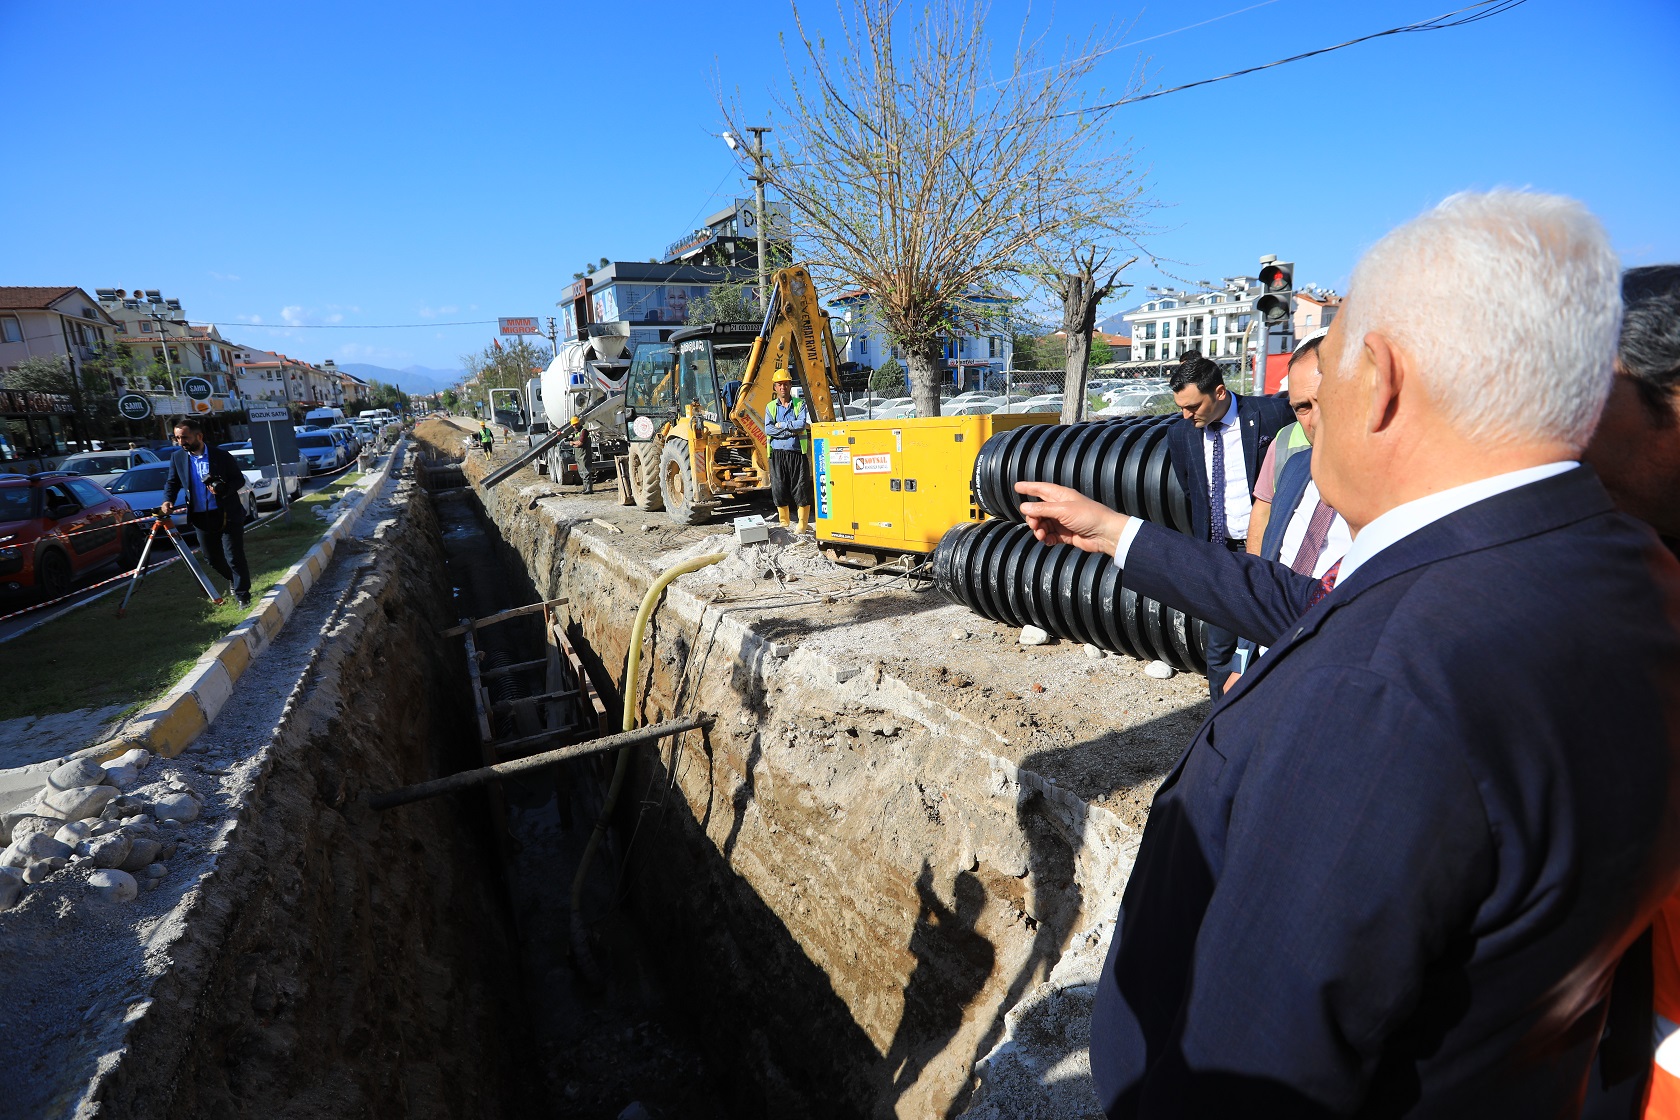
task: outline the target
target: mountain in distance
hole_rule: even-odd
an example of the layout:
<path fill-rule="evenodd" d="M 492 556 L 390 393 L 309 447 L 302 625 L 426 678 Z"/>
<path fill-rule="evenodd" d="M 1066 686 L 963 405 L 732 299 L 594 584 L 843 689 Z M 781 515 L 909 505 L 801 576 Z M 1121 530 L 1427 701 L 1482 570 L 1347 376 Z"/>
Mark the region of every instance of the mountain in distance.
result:
<path fill-rule="evenodd" d="M 338 367 L 367 381 L 377 380 L 395 385 L 409 394 L 431 394 L 457 384 L 465 378 L 465 372 L 460 370 L 444 370 L 415 365 L 397 369 L 362 363 L 338 363 Z"/>
<path fill-rule="evenodd" d="M 1124 312 L 1111 315 L 1095 324 L 1095 329 L 1102 332 L 1130 337 L 1130 331 L 1123 317 Z"/>

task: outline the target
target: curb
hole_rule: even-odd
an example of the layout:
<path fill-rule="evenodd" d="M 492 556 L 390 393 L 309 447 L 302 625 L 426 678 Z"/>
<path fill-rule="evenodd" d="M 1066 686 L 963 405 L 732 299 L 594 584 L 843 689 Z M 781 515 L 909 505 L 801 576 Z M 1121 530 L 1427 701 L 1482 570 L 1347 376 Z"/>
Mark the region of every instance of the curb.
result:
<path fill-rule="evenodd" d="M 392 467 L 406 451 L 406 437 L 393 447 L 382 470 L 370 476 L 360 495 L 334 521 L 315 545 L 282 575 L 239 625 L 209 647 L 187 674 L 150 708 L 131 720 L 116 737 L 71 755 L 106 762 L 137 746 L 163 757 L 176 757 L 209 726 L 231 697 L 235 683 L 282 629 L 308 591 L 326 569 L 336 547 L 389 478 Z"/>

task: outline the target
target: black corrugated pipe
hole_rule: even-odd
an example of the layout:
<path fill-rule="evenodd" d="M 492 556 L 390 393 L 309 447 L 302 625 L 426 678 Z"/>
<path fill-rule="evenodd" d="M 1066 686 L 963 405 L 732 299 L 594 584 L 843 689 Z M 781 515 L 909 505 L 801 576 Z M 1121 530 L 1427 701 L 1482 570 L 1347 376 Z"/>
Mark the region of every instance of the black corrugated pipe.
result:
<path fill-rule="evenodd" d="M 944 595 L 985 617 L 1014 626 L 1036 625 L 1054 635 L 1147 660 L 1160 660 L 1182 671 L 1205 672 L 1205 630 L 1204 623 L 1123 586 L 1121 572 L 1108 555 L 1039 543 L 1025 524 L 1002 520 L 961 523 L 943 536 L 934 553 L 934 581 Z"/>
<path fill-rule="evenodd" d="M 1166 428 L 1178 418 L 1166 415 L 1072 424 L 1028 425 L 996 434 L 981 447 L 975 462 L 973 485 L 980 506 L 993 517 L 1019 522 L 1021 496 L 1014 491 L 1016 481 L 1045 481 L 1067 486 L 1121 512 L 1187 532 L 1191 526 L 1188 500 L 1170 467 Z"/>

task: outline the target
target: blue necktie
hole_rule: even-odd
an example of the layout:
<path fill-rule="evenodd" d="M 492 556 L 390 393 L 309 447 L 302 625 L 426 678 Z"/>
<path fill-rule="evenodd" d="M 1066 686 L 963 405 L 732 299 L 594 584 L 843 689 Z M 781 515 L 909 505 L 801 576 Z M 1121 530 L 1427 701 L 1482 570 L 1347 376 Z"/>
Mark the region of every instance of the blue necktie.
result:
<path fill-rule="evenodd" d="M 1227 531 L 1225 501 L 1226 481 L 1224 448 L 1221 436 L 1224 425 L 1221 421 L 1208 424 L 1207 436 L 1212 442 L 1212 466 L 1210 484 L 1211 541 L 1216 544 L 1224 544 L 1227 539 Z"/>

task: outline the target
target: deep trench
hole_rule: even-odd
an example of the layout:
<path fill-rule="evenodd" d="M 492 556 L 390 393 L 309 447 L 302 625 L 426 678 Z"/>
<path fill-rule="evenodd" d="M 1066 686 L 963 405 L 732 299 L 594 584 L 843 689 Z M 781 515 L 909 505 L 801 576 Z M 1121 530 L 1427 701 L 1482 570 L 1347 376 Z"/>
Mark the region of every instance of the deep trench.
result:
<path fill-rule="evenodd" d="M 585 884 L 582 946 L 571 929 L 569 889 L 586 841 L 601 811 L 614 757 L 599 755 L 550 767 L 532 777 L 500 781 L 475 801 L 493 845 L 514 948 L 510 981 L 523 998 L 522 1042 L 529 1047 L 529 1064 L 508 1087 L 506 1102 L 512 1112 L 569 1117 L 691 1117 L 702 1120 L 760 1114 L 729 1087 L 744 1071 L 721 1077 L 713 1071 L 729 1050 L 699 1036 L 695 1018 L 664 985 L 658 965 L 659 937 L 649 935 L 626 901 L 626 849 L 635 844 L 635 820 L 620 812 Z M 446 468 L 427 479 L 450 584 L 449 614 L 460 619 L 479 618 L 538 599 L 521 565 L 500 543 L 475 491 Z M 541 616 L 529 615 L 474 632 L 487 671 L 542 658 L 545 640 Z M 485 686 L 494 702 L 537 694 L 549 686 L 542 667 L 498 675 Z M 568 636 L 609 709 L 609 730 L 616 730 L 619 707 L 609 674 L 575 628 Z M 536 733 L 544 728 L 528 707 L 491 716 L 497 739 Z M 464 650 L 448 650 L 466 679 Z"/>

